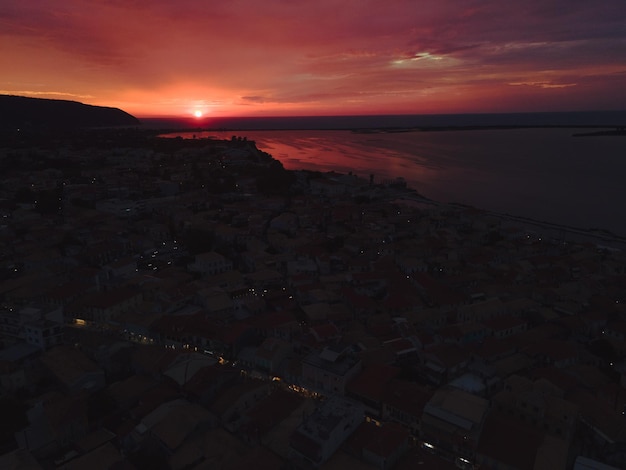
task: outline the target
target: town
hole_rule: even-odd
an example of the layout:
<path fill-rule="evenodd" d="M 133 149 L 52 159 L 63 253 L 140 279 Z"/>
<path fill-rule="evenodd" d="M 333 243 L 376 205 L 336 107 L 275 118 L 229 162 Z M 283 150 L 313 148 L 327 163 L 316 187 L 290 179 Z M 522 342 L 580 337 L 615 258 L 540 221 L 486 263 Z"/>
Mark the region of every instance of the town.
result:
<path fill-rule="evenodd" d="M 626 257 L 621 249 L 469 207 L 432 202 L 399 180 L 378 181 L 376 176 L 288 170 L 244 137 L 233 136 L 231 140 L 160 138 L 138 130 L 112 130 L 67 137 L 62 134 L 39 140 L 12 136 L 0 150 L 0 346 L 1 468 L 297 469 L 505 468 L 510 469 L 623 468 L 626 463 Z"/>

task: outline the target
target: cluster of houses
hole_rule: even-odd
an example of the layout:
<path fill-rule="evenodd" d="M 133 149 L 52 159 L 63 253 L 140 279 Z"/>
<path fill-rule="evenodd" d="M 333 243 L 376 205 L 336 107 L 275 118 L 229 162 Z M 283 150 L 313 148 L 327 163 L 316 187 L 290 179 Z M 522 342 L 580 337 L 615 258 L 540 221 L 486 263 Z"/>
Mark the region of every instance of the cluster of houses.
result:
<path fill-rule="evenodd" d="M 496 468 L 501 469 L 617 468 L 626 465 L 626 255 L 620 250 L 467 207 L 434 203 L 418 196 L 399 180 L 377 184 L 374 177 L 286 170 L 251 142 L 237 138 L 231 141 L 158 139 L 133 146 L 89 145 L 0 149 L 0 162 L 5 169 L 0 190 L 0 408 L 6 419 L 1 440 L 0 468 L 310 469 Z"/>

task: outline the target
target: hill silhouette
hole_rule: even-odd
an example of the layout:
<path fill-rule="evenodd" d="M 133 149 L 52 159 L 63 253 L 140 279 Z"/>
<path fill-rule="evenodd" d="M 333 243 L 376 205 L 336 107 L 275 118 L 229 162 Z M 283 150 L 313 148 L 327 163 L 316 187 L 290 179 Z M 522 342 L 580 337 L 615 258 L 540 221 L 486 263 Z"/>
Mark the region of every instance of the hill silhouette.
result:
<path fill-rule="evenodd" d="M 139 120 L 130 114 L 118 108 L 95 106 L 73 101 L 34 98 L 10 95 L 0 95 L 0 129 L 60 129 L 98 127 L 140 125 Z"/>

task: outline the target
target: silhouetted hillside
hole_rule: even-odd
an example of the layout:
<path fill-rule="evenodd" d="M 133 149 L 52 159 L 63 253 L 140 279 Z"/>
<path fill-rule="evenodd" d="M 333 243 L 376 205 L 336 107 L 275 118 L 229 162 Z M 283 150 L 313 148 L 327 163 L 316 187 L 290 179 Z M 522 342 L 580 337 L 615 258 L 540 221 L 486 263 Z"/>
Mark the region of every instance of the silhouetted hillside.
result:
<path fill-rule="evenodd" d="M 50 129 L 63 128 L 98 127 L 133 125 L 139 124 L 138 120 L 133 116 L 117 108 L 94 106 L 73 101 L 44 99 L 7 95 L 0 95 L 0 129 L 31 128 L 46 128 Z"/>

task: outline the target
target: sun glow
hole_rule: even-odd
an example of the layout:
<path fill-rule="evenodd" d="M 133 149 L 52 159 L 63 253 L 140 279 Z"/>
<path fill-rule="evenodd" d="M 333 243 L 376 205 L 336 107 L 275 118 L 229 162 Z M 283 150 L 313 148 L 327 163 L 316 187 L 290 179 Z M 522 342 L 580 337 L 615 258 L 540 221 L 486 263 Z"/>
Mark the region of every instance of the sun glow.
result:
<path fill-rule="evenodd" d="M 203 116 L 203 112 L 200 110 L 195 110 L 193 113 L 193 115 L 197 118 L 201 118 Z"/>

